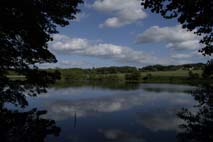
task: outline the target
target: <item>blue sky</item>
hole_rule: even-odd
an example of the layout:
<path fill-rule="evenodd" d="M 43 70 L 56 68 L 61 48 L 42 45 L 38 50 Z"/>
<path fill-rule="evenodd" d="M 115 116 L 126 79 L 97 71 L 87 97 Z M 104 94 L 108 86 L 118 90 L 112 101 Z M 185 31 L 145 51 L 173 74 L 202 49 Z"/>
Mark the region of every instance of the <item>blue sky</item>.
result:
<path fill-rule="evenodd" d="M 164 19 L 159 15 L 151 13 L 147 10 L 144 10 L 140 5 L 140 1 L 136 0 L 88 0 L 82 5 L 80 5 L 81 12 L 77 15 L 77 19 L 70 22 L 70 25 L 64 28 L 58 27 L 59 33 L 53 36 L 55 40 L 49 44 L 49 48 L 56 56 L 58 60 L 58 63 L 49 65 L 49 64 L 42 65 L 46 67 L 55 67 L 70 68 L 75 67 L 88 68 L 106 66 L 133 66 L 142 67 L 147 65 L 162 64 L 166 65 L 171 64 L 178 64 L 202 62 L 206 62 L 208 58 L 201 55 L 197 51 L 203 46 L 198 43 L 200 38 L 192 33 L 182 29 L 180 25 L 174 20 L 168 20 Z"/>

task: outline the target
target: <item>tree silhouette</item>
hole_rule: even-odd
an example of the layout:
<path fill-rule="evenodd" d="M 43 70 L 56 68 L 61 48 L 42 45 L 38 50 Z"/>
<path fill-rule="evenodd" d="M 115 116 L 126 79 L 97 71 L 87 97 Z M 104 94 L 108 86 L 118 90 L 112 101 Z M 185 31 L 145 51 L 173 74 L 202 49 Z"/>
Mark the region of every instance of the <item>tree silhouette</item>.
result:
<path fill-rule="evenodd" d="M 61 26 L 65 26 L 69 24 L 69 20 L 73 19 L 75 14 L 78 12 L 77 5 L 83 1 L 79 0 L 24 0 L 20 1 L 12 0 L 0 0 L 0 20 L 1 18 L 0 27 L 0 55 L 1 53 L 0 60 L 1 63 L 0 68 L 2 70 L 13 69 L 17 71 L 21 71 L 30 68 L 35 67 L 35 63 L 56 62 L 54 55 L 48 51 L 48 47 L 47 42 L 52 40 L 51 34 L 58 33 L 56 29 L 57 25 Z"/>
<path fill-rule="evenodd" d="M 211 78 L 211 77 L 213 74 L 213 59 L 212 59 L 209 61 L 208 62 L 205 67 L 202 75 L 203 75 L 204 78 Z"/>
<path fill-rule="evenodd" d="M 57 33 L 57 26 L 65 26 L 69 24 L 69 20 L 75 19 L 75 14 L 80 10 L 77 8 L 78 4 L 82 3 L 82 0 L 24 0 L 20 1 L 14 0 L 0 0 L 0 67 L 0 91 L 1 99 L 6 99 L 7 101 L 15 103 L 17 101 L 22 103 L 22 105 L 27 105 L 23 98 L 24 98 L 23 92 L 28 90 L 28 94 L 33 95 L 43 92 L 49 83 L 54 83 L 55 80 L 59 78 L 59 74 L 54 72 L 51 73 L 39 70 L 36 64 L 43 63 L 53 63 L 57 61 L 55 57 L 48 49 L 48 42 L 52 40 L 51 34 Z M 12 80 L 6 75 L 11 71 L 18 75 L 23 75 L 25 78 L 22 80 Z M 6 97 L 10 95 L 14 97 Z M 19 96 L 18 98 L 15 96 Z"/>
<path fill-rule="evenodd" d="M 0 136 L 2 142 L 44 142 L 47 135 L 59 135 L 60 129 L 55 125 L 55 121 L 40 117 L 48 112 L 44 111 L 38 111 L 36 108 L 29 111 L 11 110 L 4 106 L 9 103 L 23 107 L 28 105 L 26 95 L 35 96 L 41 93 L 46 92 L 46 88 L 50 83 L 54 83 L 60 77 L 58 72 L 48 72 L 38 69 L 37 64 L 42 63 L 53 63 L 57 61 L 55 57 L 48 49 L 48 42 L 52 40 L 51 34 L 57 33 L 57 26 L 65 26 L 69 24 L 69 20 L 73 20 L 75 14 L 80 11 L 77 8 L 78 4 L 83 2 L 80 0 L 24 0 L 20 1 L 14 0 L 0 0 L 0 123 Z M 8 73 L 12 72 L 16 75 L 23 75 L 24 78 L 15 80 L 8 77 Z"/>
<path fill-rule="evenodd" d="M 15 110 L 11 110 L 4 108 L 0 107 L 0 123 L 1 121 L 0 128 L 0 132 L 1 142 L 44 142 L 46 137 L 50 135 L 58 136 L 60 132 L 60 128 L 55 125 L 55 121 L 53 120 L 46 119 L 41 117 L 42 115 L 46 114 L 46 111 L 39 111 L 35 109 L 33 109 L 29 111 L 24 111 L 26 112 Z"/>
<path fill-rule="evenodd" d="M 177 18 L 179 23 L 182 24 L 182 27 L 190 31 L 196 30 L 195 31 L 195 33 L 201 37 L 200 43 L 204 44 L 205 46 L 199 51 L 202 52 L 204 56 L 205 55 L 211 55 L 213 52 L 213 43 L 212 45 L 213 39 L 213 1 L 211 0 L 142 0 L 142 5 L 143 5 L 145 9 L 151 9 L 152 12 L 161 14 L 164 18 L 170 19 L 173 18 Z"/>
<path fill-rule="evenodd" d="M 196 109 L 191 110 L 184 108 L 177 114 L 179 118 L 180 118 L 186 122 L 179 126 L 181 127 L 183 131 L 179 132 L 177 136 L 179 142 L 212 142 L 213 140 L 213 134 L 212 136 L 213 128 L 213 89 L 212 85 L 207 84 L 200 87 L 191 93 L 194 98 L 198 103 L 199 104 L 195 106 Z"/>

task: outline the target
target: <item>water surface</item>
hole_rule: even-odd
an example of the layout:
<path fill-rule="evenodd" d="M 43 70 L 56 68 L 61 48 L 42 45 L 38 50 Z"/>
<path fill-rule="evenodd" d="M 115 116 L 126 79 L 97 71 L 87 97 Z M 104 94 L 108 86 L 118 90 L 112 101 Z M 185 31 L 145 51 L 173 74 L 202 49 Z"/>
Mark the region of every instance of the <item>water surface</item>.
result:
<path fill-rule="evenodd" d="M 167 142 L 176 142 L 176 135 L 180 130 L 178 126 L 184 121 L 177 117 L 176 113 L 182 109 L 180 108 L 192 108 L 195 104 L 194 98 L 189 93 L 196 88 L 195 87 L 183 85 L 155 84 L 142 84 L 135 87 L 126 89 L 124 88 L 114 88 L 92 87 L 88 86 L 82 87 L 52 88 L 48 89 L 48 94 L 42 94 L 35 98 L 28 98 L 30 106 L 27 109 L 35 107 L 39 109 L 47 110 L 49 112 L 43 117 L 55 120 L 57 125 L 61 128 L 60 136 L 56 137 L 49 136 L 45 141 L 53 142 L 51 141 L 69 142 L 73 141 L 80 142 L 107 142 L 111 141 L 120 142 L 148 142 L 154 142 L 158 141 Z"/>

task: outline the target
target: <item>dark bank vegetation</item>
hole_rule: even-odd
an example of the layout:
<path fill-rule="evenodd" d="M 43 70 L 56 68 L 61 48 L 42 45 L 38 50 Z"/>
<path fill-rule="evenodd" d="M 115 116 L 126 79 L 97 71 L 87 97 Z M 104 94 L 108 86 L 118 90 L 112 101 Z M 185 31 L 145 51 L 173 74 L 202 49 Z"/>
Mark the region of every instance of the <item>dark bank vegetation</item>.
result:
<path fill-rule="evenodd" d="M 64 69 L 60 68 L 50 69 L 42 69 L 42 71 L 46 71 L 50 73 L 53 72 L 57 73 L 61 75 L 60 80 L 58 80 L 56 85 L 66 85 L 64 86 L 72 85 L 85 84 L 95 84 L 99 83 L 103 84 L 105 82 L 113 84 L 121 82 L 132 83 L 176 83 L 180 84 L 185 83 L 190 83 L 197 84 L 201 82 L 209 82 L 209 83 L 213 82 L 212 69 L 212 61 L 210 61 L 206 64 L 200 63 L 195 64 L 173 65 L 163 66 L 165 65 L 155 65 L 139 68 L 127 66 L 119 67 L 103 67 L 86 69 L 78 68 L 72 68 Z M 12 79 L 24 80 L 25 77 L 16 74 L 12 71 L 7 75 Z"/>
<path fill-rule="evenodd" d="M 89 83 L 106 82 L 119 83 L 117 82 L 138 83 L 196 83 L 194 84 L 201 82 L 213 82 L 213 78 L 211 74 L 210 72 L 209 74 L 210 63 L 206 65 L 201 63 L 196 64 L 173 65 L 166 66 L 160 65 L 147 66 L 142 68 L 130 67 L 126 66 L 122 67 L 105 67 L 86 69 L 77 68 L 63 69 L 58 68 L 56 69 L 45 69 L 50 72 L 56 71 L 61 73 L 61 80 L 60 80 L 56 83 L 61 84 L 72 84 L 75 82 L 85 82 Z"/>

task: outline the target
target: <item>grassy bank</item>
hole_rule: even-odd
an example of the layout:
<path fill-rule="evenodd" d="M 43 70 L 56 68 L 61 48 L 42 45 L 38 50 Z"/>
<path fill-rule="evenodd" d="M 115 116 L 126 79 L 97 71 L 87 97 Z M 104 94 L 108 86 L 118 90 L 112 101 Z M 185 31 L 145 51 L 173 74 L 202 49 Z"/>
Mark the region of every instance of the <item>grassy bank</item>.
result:
<path fill-rule="evenodd" d="M 52 72 L 58 71 L 61 75 L 61 79 L 57 81 L 57 85 L 65 85 L 74 84 L 72 83 L 78 84 L 78 82 L 86 84 L 91 84 L 108 82 L 115 83 L 123 82 L 132 83 L 164 83 L 187 84 L 211 83 L 213 82 L 213 76 L 203 78 L 202 73 L 203 75 L 204 64 L 185 64 L 187 65 L 169 66 L 163 66 L 159 65 L 144 67 L 145 68 L 127 67 L 106 67 L 86 69 L 77 68 L 63 69 L 57 68 L 59 69 L 45 69 L 45 71 Z M 12 72 L 9 72 L 11 73 L 7 75 L 12 79 L 22 79 L 25 77 L 16 74 Z"/>
<path fill-rule="evenodd" d="M 88 83 L 105 82 L 118 82 L 139 83 L 165 83 L 186 84 L 196 84 L 206 82 L 212 83 L 213 81 L 212 79 L 206 79 L 202 78 L 202 71 L 200 70 L 187 71 L 187 70 L 166 71 L 142 71 L 127 73 L 119 73 L 109 74 L 103 73 L 105 74 L 98 73 L 84 72 L 79 70 L 77 71 L 70 71 L 65 70 L 67 71 L 60 71 L 61 73 L 61 80 L 57 82 L 59 83 L 57 84 L 65 84 L 73 82 L 84 82 Z"/>

